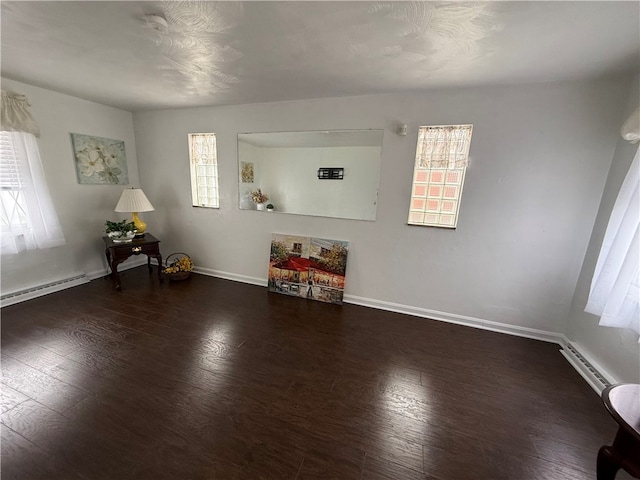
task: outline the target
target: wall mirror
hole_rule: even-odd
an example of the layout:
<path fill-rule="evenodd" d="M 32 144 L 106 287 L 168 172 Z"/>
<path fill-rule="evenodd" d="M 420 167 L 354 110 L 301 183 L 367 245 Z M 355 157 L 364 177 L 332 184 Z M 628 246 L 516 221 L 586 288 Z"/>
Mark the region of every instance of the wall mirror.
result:
<path fill-rule="evenodd" d="M 282 132 L 268 133 L 238 133 L 239 191 L 239 209 L 253 209 L 264 208 L 253 201 L 251 193 L 259 189 L 268 197 L 267 204 L 272 204 L 275 212 L 374 221 L 376 213 L 380 171 L 383 130 L 341 130 L 335 131 Z"/>

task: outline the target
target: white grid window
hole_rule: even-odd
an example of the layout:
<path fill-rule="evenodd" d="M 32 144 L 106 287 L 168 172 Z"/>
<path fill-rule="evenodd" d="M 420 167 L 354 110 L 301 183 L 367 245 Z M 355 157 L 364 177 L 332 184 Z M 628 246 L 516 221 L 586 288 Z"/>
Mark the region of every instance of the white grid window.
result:
<path fill-rule="evenodd" d="M 419 128 L 408 222 L 412 225 L 432 226 L 450 228 L 456 228 L 465 173 L 468 162 L 469 149 L 472 132 L 472 125 L 455 125 L 453 126 L 425 126 Z"/>
<path fill-rule="evenodd" d="M 213 208 L 219 208 L 218 172 L 217 165 L 216 137 L 214 133 L 198 133 L 196 134 L 188 134 L 189 144 L 191 178 L 192 196 L 192 204 L 195 206 Z"/>

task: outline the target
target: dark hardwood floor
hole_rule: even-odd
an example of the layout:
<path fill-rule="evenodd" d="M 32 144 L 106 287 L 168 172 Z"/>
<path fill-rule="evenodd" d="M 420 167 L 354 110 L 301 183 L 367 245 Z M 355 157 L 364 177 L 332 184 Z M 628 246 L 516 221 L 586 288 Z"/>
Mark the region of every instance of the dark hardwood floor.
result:
<path fill-rule="evenodd" d="M 142 267 L 122 272 L 123 292 L 115 291 L 110 280 L 98 279 L 88 284 L 2 309 L 2 480 L 21 479 L 223 479 L 392 479 L 485 480 L 594 479 L 597 448 L 612 440 L 617 428 L 597 396 L 560 355 L 557 345 L 351 305 L 337 306 L 267 293 L 265 288 L 197 275 L 186 281 L 161 284 Z"/>

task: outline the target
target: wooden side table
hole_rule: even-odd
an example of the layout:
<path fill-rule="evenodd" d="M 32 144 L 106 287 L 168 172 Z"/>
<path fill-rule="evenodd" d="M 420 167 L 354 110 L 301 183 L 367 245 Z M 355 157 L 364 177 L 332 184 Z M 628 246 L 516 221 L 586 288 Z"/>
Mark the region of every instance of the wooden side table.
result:
<path fill-rule="evenodd" d="M 640 478 L 640 385 L 634 384 L 623 384 L 607 387 L 602 393 L 602 399 L 606 408 L 619 425 L 618 430 L 612 446 L 604 446 L 599 450 L 597 458 L 597 480 L 614 480 L 617 472 L 621 467 L 635 478 Z"/>
<path fill-rule="evenodd" d="M 103 240 L 105 244 L 105 253 L 107 261 L 111 270 L 111 277 L 117 290 L 121 290 L 121 284 L 119 275 L 117 270 L 117 266 L 131 256 L 143 254 L 147 255 L 147 263 L 150 274 L 152 271 L 151 262 L 151 258 L 155 258 L 158 263 L 158 278 L 161 283 L 163 280 L 161 273 L 162 267 L 162 257 L 160 253 L 159 246 L 160 241 L 151 234 L 147 233 L 141 238 L 134 238 L 131 242 L 123 243 L 114 242 L 111 238 L 104 236 Z"/>

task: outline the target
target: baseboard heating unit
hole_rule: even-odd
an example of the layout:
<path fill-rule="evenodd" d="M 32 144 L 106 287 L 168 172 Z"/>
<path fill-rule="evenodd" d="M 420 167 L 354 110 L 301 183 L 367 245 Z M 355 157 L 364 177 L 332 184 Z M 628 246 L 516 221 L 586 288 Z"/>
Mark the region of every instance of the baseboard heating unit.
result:
<path fill-rule="evenodd" d="M 84 274 L 71 277 L 13 292 L 6 294 L 0 296 L 0 306 L 4 307 L 35 298 L 59 291 L 89 282 L 89 278 Z"/>
<path fill-rule="evenodd" d="M 605 388 L 617 382 L 609 375 L 604 373 L 603 369 L 584 356 L 574 344 L 567 342 L 560 351 L 565 358 L 598 394 Z"/>

